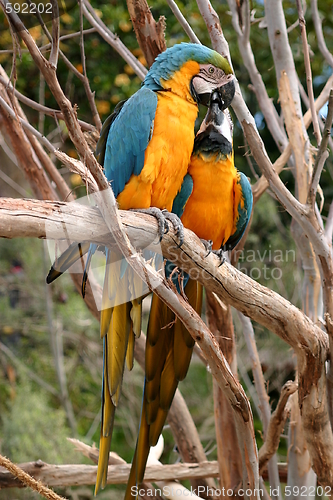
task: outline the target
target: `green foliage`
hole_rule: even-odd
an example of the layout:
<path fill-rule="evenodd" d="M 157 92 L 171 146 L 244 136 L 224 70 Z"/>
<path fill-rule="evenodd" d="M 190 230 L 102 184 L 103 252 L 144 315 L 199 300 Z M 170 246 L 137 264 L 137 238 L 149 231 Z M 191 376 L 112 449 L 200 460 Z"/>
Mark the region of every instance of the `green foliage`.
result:
<path fill-rule="evenodd" d="M 74 464 L 78 457 L 66 438 L 71 434 L 66 422 L 66 416 L 63 408 L 52 408 L 49 399 L 46 394 L 26 381 L 22 381 L 15 394 L 7 406 L 7 410 L 1 415 L 2 422 L 1 441 L 2 452 L 16 462 L 26 462 L 41 459 L 46 462 L 58 464 L 66 462 Z"/>

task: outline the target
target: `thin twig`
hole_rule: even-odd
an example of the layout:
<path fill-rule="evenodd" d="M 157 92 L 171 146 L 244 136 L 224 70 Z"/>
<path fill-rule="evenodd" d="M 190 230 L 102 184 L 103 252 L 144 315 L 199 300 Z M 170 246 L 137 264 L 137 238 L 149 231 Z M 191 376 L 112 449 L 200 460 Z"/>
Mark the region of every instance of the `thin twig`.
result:
<path fill-rule="evenodd" d="M 308 202 L 314 207 L 317 189 L 320 179 L 321 174 L 326 160 L 329 155 L 327 149 L 328 140 L 331 134 L 331 130 L 333 118 L 333 89 L 332 87 L 330 94 L 328 106 L 328 111 L 325 124 L 325 127 L 322 140 L 320 144 L 316 159 L 314 166 L 312 178 L 308 198 Z"/>
<path fill-rule="evenodd" d="M 83 0 L 82 7 L 83 5 L 83 13 L 87 20 L 96 30 L 105 41 L 114 48 L 135 72 L 140 79 L 144 80 L 147 70 L 135 57 L 127 48 L 121 41 L 117 36 L 115 36 L 103 22 L 101 19 L 99 19 L 94 10 L 90 4 L 87 0 Z"/>
<path fill-rule="evenodd" d="M 200 40 L 198 38 L 189 24 L 182 13 L 174 0 L 167 0 L 167 2 L 170 8 L 178 21 L 188 36 L 191 42 L 199 44 L 201 44 Z"/>
<path fill-rule="evenodd" d="M 7 458 L 1 455 L 0 456 L 0 465 L 4 467 L 8 470 L 24 484 L 44 497 L 49 500 L 66 500 L 65 498 L 58 495 L 53 491 L 41 483 L 41 481 L 35 479 L 12 462 Z"/>
<path fill-rule="evenodd" d="M 322 29 L 322 22 L 319 15 L 318 9 L 317 0 L 311 0 L 311 8 L 312 18 L 314 25 L 318 43 L 318 47 L 323 56 L 328 64 L 333 68 L 333 56 L 328 49 L 325 42 Z"/>
<path fill-rule="evenodd" d="M 280 436 L 283 430 L 284 424 L 287 417 L 286 405 L 290 395 L 296 392 L 297 388 L 297 383 L 289 380 L 282 388 L 278 403 L 275 410 L 272 414 L 270 419 L 264 444 L 259 451 L 259 461 L 260 473 L 261 473 L 272 456 L 277 451 L 280 439 Z"/>
<path fill-rule="evenodd" d="M 59 119 L 64 120 L 63 114 L 60 110 L 56 110 L 45 106 L 25 96 L 12 86 L 12 84 L 7 81 L 0 74 L 0 82 L 8 87 L 12 91 L 14 91 L 15 95 L 21 102 L 35 110 L 39 112 L 45 113 L 45 114 L 54 118 L 56 117 Z M 91 131 L 97 130 L 94 126 L 88 123 L 81 120 L 78 120 L 82 130 Z"/>
<path fill-rule="evenodd" d="M 13 189 L 20 195 L 24 197 L 28 197 L 28 192 L 24 189 L 17 183 L 13 180 L 7 175 L 2 171 L 0 169 L 0 176 L 1 180 L 7 184 Z"/>
<path fill-rule="evenodd" d="M 59 41 L 63 41 L 69 39 L 75 38 L 80 36 L 82 34 L 79 32 L 69 33 L 71 34 L 62 35 L 59 39 Z M 42 52 L 46 51 L 50 49 L 52 45 L 53 44 L 49 43 L 38 48 Z M 93 27 L 82 31 L 84 35 L 96 32 L 96 29 Z M 0 50 L 0 54 L 12 54 L 14 50 L 10 49 L 5 49 L 7 50 Z M 29 53 L 29 49 L 21 49 L 22 54 L 23 53 Z"/>
<path fill-rule="evenodd" d="M 18 119 L 20 123 L 23 127 L 24 128 L 28 130 L 39 139 L 39 140 L 50 152 L 54 152 L 56 148 L 50 143 L 47 138 L 38 131 L 31 125 L 26 121 L 17 116 L 12 108 L 8 105 L 4 99 L 0 95 L 0 107 L 3 107 L 10 116 L 15 119 Z"/>
<path fill-rule="evenodd" d="M 49 63 L 55 68 L 57 68 L 58 59 L 59 53 L 59 38 L 60 32 L 59 13 L 59 9 L 57 0 L 51 0 L 52 8 L 52 35 L 51 50 L 49 59 Z"/>
<path fill-rule="evenodd" d="M 333 202 L 331 202 L 327 219 L 325 227 L 325 235 L 329 244 L 332 245 L 333 229 Z"/>
<path fill-rule="evenodd" d="M 314 130 L 314 135 L 316 139 L 318 146 L 321 141 L 321 135 L 319 127 L 317 114 L 315 108 L 313 88 L 312 81 L 312 76 L 310 59 L 308 41 L 307 43 L 306 25 L 301 0 L 296 0 L 297 7 L 298 11 L 299 21 L 303 46 L 304 56 L 304 60 L 306 76 L 308 95 L 312 117 L 313 126 Z"/>
<path fill-rule="evenodd" d="M 83 23 L 82 0 L 79 0 L 80 12 L 80 45 L 81 61 L 83 70 L 84 80 L 84 86 L 85 90 L 92 113 L 96 128 L 100 132 L 102 125 L 100 117 L 96 107 L 96 105 L 94 97 L 95 93 L 91 91 L 89 80 L 87 76 L 86 63 L 85 51 L 84 46 Z"/>

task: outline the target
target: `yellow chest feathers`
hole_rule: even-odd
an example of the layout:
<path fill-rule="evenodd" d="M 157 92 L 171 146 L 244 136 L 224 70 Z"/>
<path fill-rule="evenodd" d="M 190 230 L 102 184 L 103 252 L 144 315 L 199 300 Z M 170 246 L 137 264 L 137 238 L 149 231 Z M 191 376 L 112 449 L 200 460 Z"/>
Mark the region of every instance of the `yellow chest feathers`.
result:
<path fill-rule="evenodd" d="M 179 190 L 183 179 L 187 171 L 194 143 L 194 126 L 198 111 L 197 104 L 184 99 L 170 91 L 158 92 L 158 103 L 155 116 L 153 134 L 146 150 L 144 166 L 139 176 L 132 176 L 122 192 L 118 197 L 119 206 L 123 209 L 134 208 L 146 208 L 153 206 L 171 211 L 173 201 Z"/>

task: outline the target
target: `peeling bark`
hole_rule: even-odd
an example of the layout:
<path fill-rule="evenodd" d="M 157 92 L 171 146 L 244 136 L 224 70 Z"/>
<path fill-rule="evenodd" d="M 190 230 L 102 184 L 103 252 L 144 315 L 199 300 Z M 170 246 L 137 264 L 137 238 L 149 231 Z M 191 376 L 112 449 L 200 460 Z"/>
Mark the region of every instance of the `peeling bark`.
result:
<path fill-rule="evenodd" d="M 131 18 L 138 42 L 147 62 L 149 67 L 151 66 L 158 54 L 166 50 L 166 44 L 164 36 L 165 26 L 165 18 L 161 17 L 156 23 L 147 4 L 146 0 L 127 0 L 128 10 Z"/>

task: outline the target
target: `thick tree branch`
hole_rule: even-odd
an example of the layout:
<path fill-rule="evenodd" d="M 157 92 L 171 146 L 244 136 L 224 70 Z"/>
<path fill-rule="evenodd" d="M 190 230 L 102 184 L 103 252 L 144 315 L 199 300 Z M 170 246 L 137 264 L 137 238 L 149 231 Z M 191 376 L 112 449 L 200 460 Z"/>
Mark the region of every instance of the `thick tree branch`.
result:
<path fill-rule="evenodd" d="M 310 356 L 314 355 L 318 348 L 326 350 L 328 343 L 327 335 L 306 317 L 303 313 L 284 298 L 256 282 L 226 263 L 218 268 L 219 261 L 213 254 L 205 258 L 207 252 L 197 237 L 190 231 L 185 229 L 185 239 L 182 249 L 178 248 L 176 238 L 171 230 L 164 237 L 161 243 L 163 254 L 201 281 L 204 286 L 218 294 L 223 301 L 231 304 L 239 310 L 268 328 L 299 352 L 304 350 Z M 66 239 L 67 233 L 73 241 L 87 240 L 100 244 L 116 245 L 97 208 L 92 208 L 75 203 L 51 202 L 0 198 L 0 236 L 5 238 L 26 237 L 57 239 Z M 157 223 L 152 217 L 128 211 L 118 211 L 132 243 L 137 248 L 143 248 L 157 240 Z"/>
<path fill-rule="evenodd" d="M 62 486 L 60 487 L 95 484 L 96 480 L 97 466 L 93 465 L 53 465 L 37 460 L 39 461 L 20 464 L 20 469 L 37 479 L 46 483 L 52 487 Z M 217 462 L 206 462 L 198 464 L 189 464 L 183 463 L 161 466 L 159 465 L 147 466 L 144 478 L 145 481 L 155 482 L 173 480 L 185 480 L 193 478 L 218 477 L 218 469 Z M 108 471 L 107 484 L 125 484 L 127 483 L 131 466 L 130 464 L 109 465 Z M 0 468 L 0 488 L 20 487 L 19 482 L 8 472 Z"/>
<path fill-rule="evenodd" d="M 146 0 L 127 0 L 128 9 L 139 45 L 145 57 L 149 67 L 151 66 L 157 56 L 162 52 L 166 50 L 166 44 L 164 35 L 165 27 L 165 18 L 161 17 L 157 23 L 155 21 Z"/>

